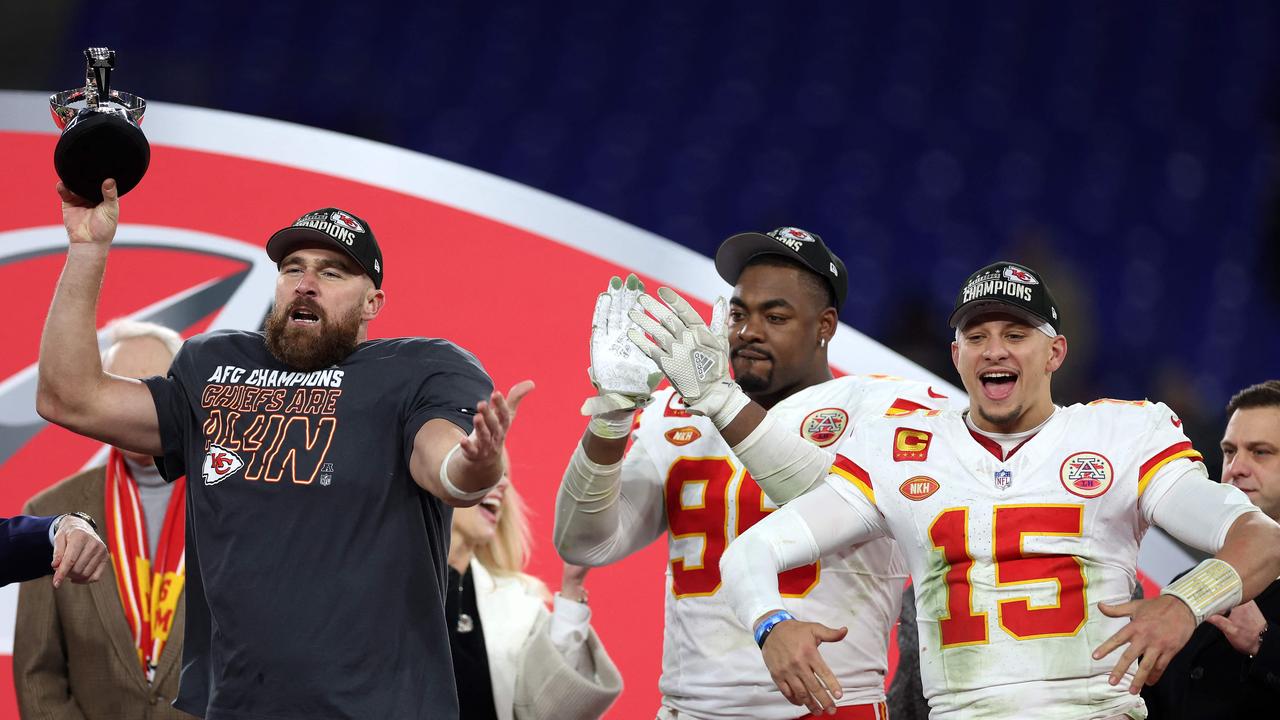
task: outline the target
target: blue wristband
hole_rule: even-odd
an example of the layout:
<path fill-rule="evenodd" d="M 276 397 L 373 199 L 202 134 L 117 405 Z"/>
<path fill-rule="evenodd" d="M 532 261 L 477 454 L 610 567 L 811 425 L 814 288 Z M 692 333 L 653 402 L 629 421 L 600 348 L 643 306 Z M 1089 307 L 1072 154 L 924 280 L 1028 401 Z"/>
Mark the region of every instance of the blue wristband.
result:
<path fill-rule="evenodd" d="M 762 622 L 757 625 L 754 635 L 758 646 L 762 648 L 765 641 L 772 630 L 776 625 L 782 622 L 796 619 L 790 613 L 785 610 L 780 610 L 766 617 Z"/>

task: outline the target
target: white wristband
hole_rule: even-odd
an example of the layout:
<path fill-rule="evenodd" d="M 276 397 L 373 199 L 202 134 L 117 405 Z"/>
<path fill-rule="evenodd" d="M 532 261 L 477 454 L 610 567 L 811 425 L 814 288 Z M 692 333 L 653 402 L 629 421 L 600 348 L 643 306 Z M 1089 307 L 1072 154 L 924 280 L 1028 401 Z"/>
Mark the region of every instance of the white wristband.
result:
<path fill-rule="evenodd" d="M 1181 600 L 1190 608 L 1198 625 L 1211 615 L 1223 613 L 1239 605 L 1242 599 L 1242 581 L 1236 570 L 1226 562 L 1213 557 L 1203 561 L 1184 576 L 1162 589 L 1161 594 L 1174 596 Z"/>
<path fill-rule="evenodd" d="M 497 484 L 472 492 L 465 492 L 456 487 L 448 478 L 448 466 L 453 455 L 460 450 L 460 443 L 451 448 L 442 461 L 439 471 L 439 478 L 443 487 L 450 497 L 466 502 L 477 500 L 488 494 Z"/>
<path fill-rule="evenodd" d="M 615 410 L 591 416 L 587 429 L 594 435 L 603 439 L 620 439 L 629 437 L 635 422 L 635 410 Z"/>

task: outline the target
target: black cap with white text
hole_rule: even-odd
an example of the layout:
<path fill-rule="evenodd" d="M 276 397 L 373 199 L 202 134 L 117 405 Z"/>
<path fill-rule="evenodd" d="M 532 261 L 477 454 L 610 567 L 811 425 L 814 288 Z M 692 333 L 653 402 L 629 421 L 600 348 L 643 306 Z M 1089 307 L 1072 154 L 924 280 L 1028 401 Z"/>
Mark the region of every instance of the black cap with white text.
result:
<path fill-rule="evenodd" d="M 848 291 L 847 270 L 842 260 L 831 251 L 817 234 L 794 227 L 780 227 L 768 233 L 750 232 L 736 234 L 725 240 L 717 250 L 714 261 L 717 271 L 726 282 L 735 286 L 741 273 L 750 262 L 761 255 L 779 255 L 796 261 L 822 278 L 834 294 L 837 313 L 842 308 Z"/>
<path fill-rule="evenodd" d="M 376 288 L 380 288 L 383 280 L 383 263 L 381 251 L 367 222 L 353 214 L 337 208 L 328 207 L 313 211 L 302 216 L 289 227 L 274 233 L 265 246 L 270 259 L 278 264 L 293 251 L 305 247 L 330 247 L 349 255 L 371 279 Z"/>
<path fill-rule="evenodd" d="M 958 296 L 948 324 L 953 328 L 962 329 L 968 320 L 980 313 L 1005 312 L 1022 318 L 1034 326 L 1047 325 L 1054 335 L 1060 334 L 1061 319 L 1057 303 L 1039 274 L 1026 266 L 1007 261 L 1000 261 L 987 266 L 969 276 Z"/>

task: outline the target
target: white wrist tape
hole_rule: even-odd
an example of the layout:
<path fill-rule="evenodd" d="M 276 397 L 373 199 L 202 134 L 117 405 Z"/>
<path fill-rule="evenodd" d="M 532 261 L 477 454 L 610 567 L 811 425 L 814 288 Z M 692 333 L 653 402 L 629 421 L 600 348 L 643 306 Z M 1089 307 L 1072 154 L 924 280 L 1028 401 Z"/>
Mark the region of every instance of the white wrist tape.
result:
<path fill-rule="evenodd" d="M 635 419 L 635 410 L 615 410 L 594 415 L 590 419 L 588 429 L 591 433 L 603 439 L 619 439 L 628 437 L 634 425 Z"/>
<path fill-rule="evenodd" d="M 764 492 L 778 505 L 784 504 L 822 483 L 835 460 L 835 454 L 811 443 L 783 426 L 771 415 L 766 415 L 762 422 L 732 450 Z"/>
<path fill-rule="evenodd" d="M 458 488 L 448 479 L 448 467 L 454 454 L 460 450 L 460 444 L 450 449 L 442 461 L 439 471 L 439 478 L 443 487 L 450 497 L 461 501 L 468 502 L 481 499 L 496 487 L 498 483 L 474 492 L 465 492 Z M 498 480 L 501 481 L 501 475 Z"/>
<path fill-rule="evenodd" d="M 1197 625 L 1211 615 L 1224 613 L 1240 604 L 1242 599 L 1242 581 L 1236 570 L 1227 562 L 1214 558 L 1210 558 L 1205 560 L 1181 578 L 1162 589 L 1161 594 L 1174 596 L 1186 603 L 1194 614 Z"/>

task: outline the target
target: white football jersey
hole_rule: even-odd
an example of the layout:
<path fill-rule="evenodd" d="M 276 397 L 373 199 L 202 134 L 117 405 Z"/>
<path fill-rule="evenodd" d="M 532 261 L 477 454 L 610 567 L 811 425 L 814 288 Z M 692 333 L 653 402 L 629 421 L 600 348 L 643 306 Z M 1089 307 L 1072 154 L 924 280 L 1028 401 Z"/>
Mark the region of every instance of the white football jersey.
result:
<path fill-rule="evenodd" d="M 1150 523 L 1150 506 L 1201 459 L 1182 431 L 1180 419 L 1163 404 L 1105 400 L 1059 409 L 1034 436 L 1005 454 L 995 442 L 969 430 L 961 411 L 920 412 L 911 416 L 871 421 L 841 447 L 829 483 L 866 517 L 875 519 L 898 542 L 915 582 L 922 680 L 935 719 L 1028 717 L 1069 720 L 1100 717 L 1132 710 L 1144 714 L 1141 699 L 1126 692 L 1132 677 L 1113 687 L 1107 677 L 1124 648 L 1096 662 L 1091 652 L 1128 622 L 1103 616 L 1096 604 L 1128 602 L 1135 586 L 1139 543 Z"/>
<path fill-rule="evenodd" d="M 778 720 L 805 715 L 805 710 L 786 701 L 770 677 L 750 629 L 742 627 L 721 597 L 720 558 L 728 544 L 776 507 L 749 476 L 709 420 L 689 414 L 678 395 L 669 389 L 658 392 L 641 416 L 623 467 L 623 498 L 647 496 L 664 503 L 669 549 L 661 687 L 666 705 L 693 718 L 755 718 Z M 849 626 L 849 637 L 842 643 L 824 646 L 821 651 L 846 692 L 841 705 L 883 701 L 888 635 L 897 618 L 907 571 L 893 541 L 881 538 L 779 575 L 781 591 L 797 615 L 835 627 Z M 829 447 L 849 436 L 867 417 L 902 414 L 944 403 L 927 385 L 879 376 L 847 376 L 801 390 L 770 409 L 770 414 L 818 446 Z M 635 484 L 639 482 L 661 492 L 643 493 Z"/>

